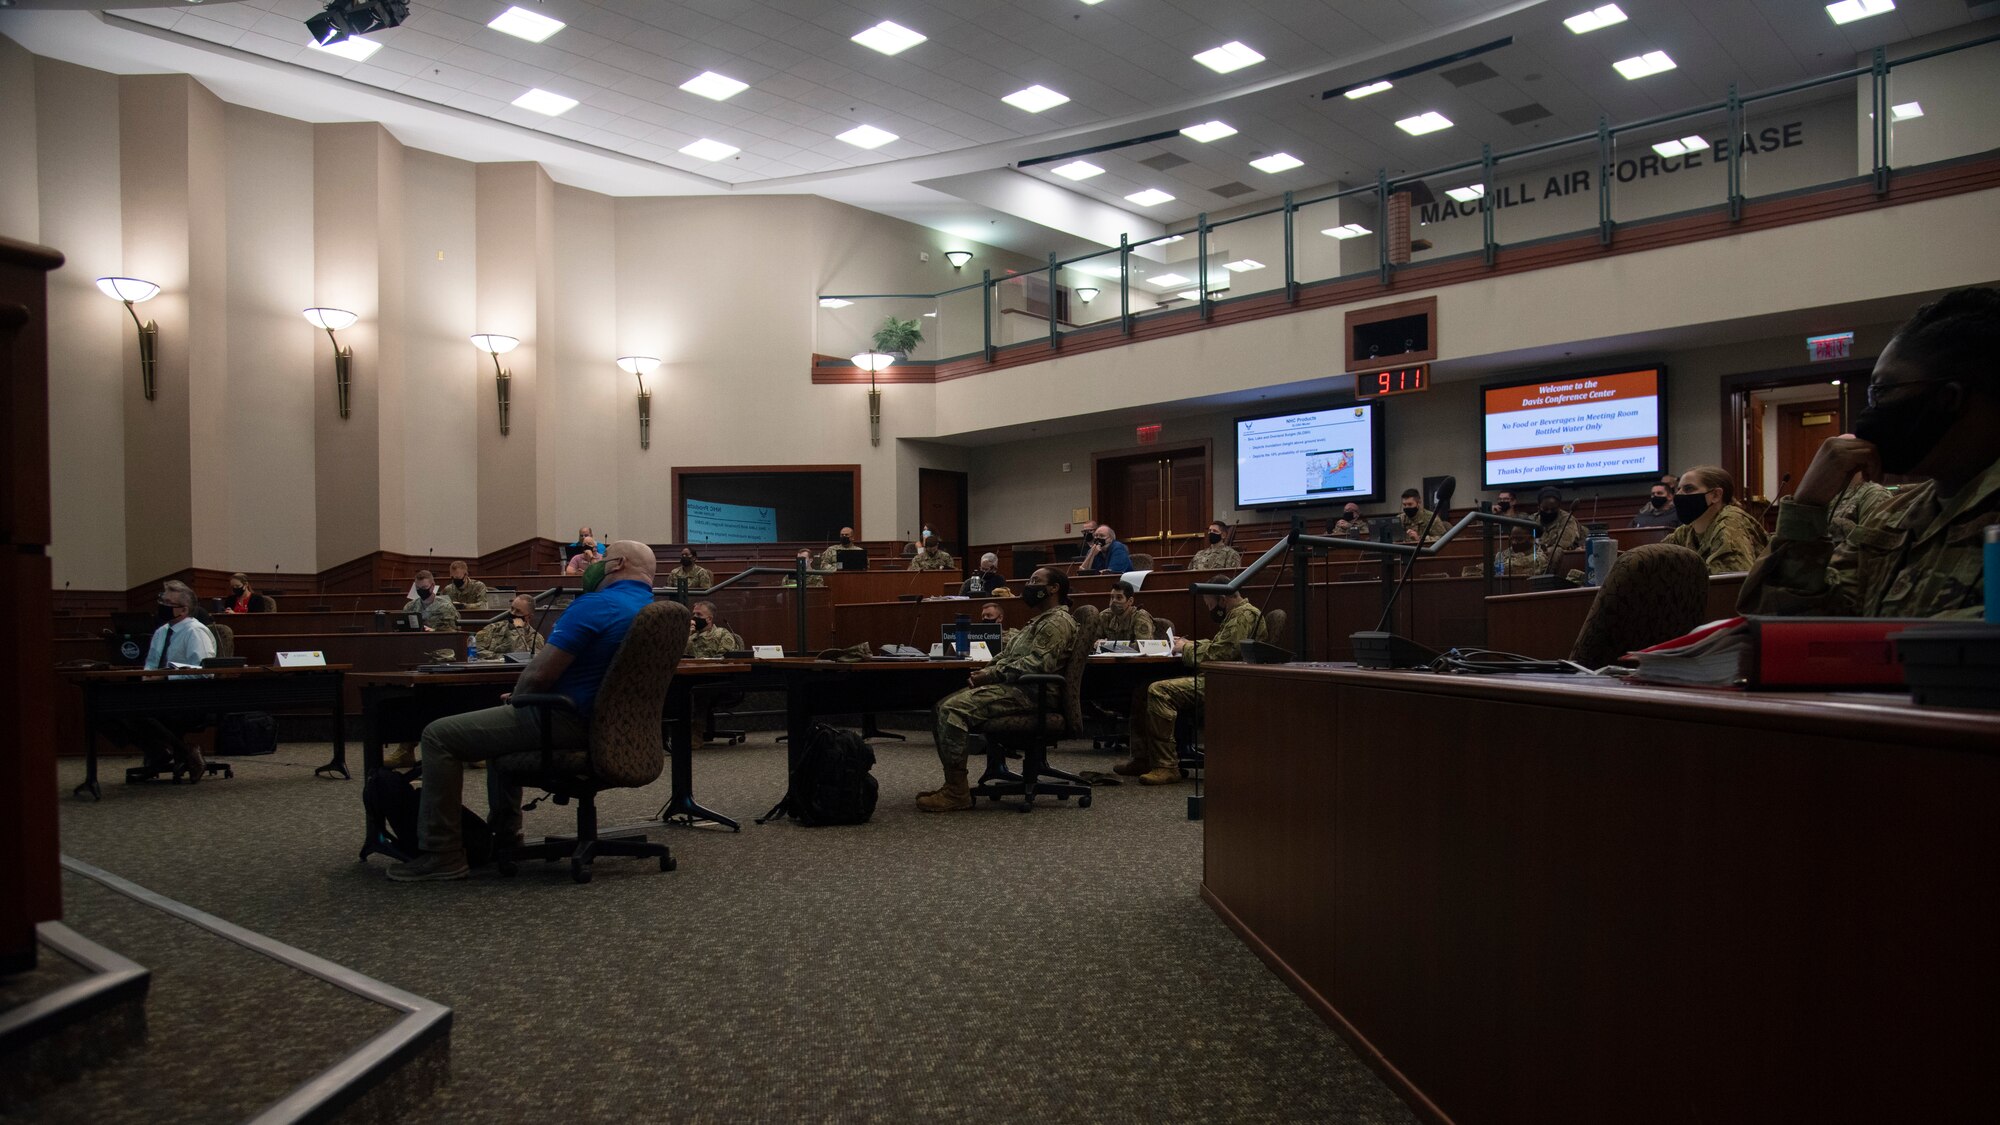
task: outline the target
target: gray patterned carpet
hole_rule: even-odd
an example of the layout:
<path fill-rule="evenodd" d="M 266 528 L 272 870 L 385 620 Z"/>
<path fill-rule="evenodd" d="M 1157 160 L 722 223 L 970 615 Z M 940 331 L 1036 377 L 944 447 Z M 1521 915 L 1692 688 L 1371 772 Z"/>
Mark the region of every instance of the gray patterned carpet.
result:
<path fill-rule="evenodd" d="M 744 832 L 670 831 L 680 870 L 663 874 L 647 861 L 603 859 L 590 886 L 574 886 L 560 864 L 446 884 L 389 884 L 381 858 L 358 864 L 361 783 L 314 779 L 326 747 L 291 743 L 272 758 L 237 760 L 237 778 L 189 787 L 107 785 L 101 806 L 68 798 L 82 765 L 65 762 L 61 819 L 67 852 L 150 888 L 455 1008 L 451 1085 L 423 1108 L 423 1122 L 693 1121 L 1412 1122 L 1409 1112 L 1199 901 L 1200 826 L 1184 819 L 1186 787 L 1102 789 L 1095 807 L 921 815 L 911 798 L 938 776 L 928 740 L 877 744 L 883 801 L 868 826 L 817 829 L 749 823 L 781 794 L 784 752 L 766 733 L 745 746 L 697 754 L 697 799 L 746 823 Z M 329 1041 L 360 1042 L 377 1018 L 344 1001 L 268 981 L 229 958 L 175 966 L 175 972 L 217 971 L 200 1017 L 228 1036 L 233 1058 L 269 1054 L 281 1078 Z M 127 909 L 70 881 L 70 925 L 148 963 L 164 939 L 132 934 Z M 131 1120 L 228 1120 L 244 1099 L 201 1107 L 173 1086 L 121 1086 Z M 190 1081 L 238 1082 L 239 1067 L 190 1051 L 151 1062 Z M 666 797 L 666 781 L 604 802 L 607 826 L 648 817 Z M 546 803 L 528 816 L 529 835 L 565 829 L 570 811 Z M 168 1031 L 184 1019 L 156 1011 L 148 1054 L 179 1050 Z M 1105 755 L 1059 755 L 1070 768 L 1109 768 Z"/>

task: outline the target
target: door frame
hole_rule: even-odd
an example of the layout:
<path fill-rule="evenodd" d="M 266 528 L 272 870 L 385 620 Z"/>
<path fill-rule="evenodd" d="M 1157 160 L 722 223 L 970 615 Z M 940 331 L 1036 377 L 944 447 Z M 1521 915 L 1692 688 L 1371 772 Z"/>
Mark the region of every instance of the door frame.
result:
<path fill-rule="evenodd" d="M 1753 392 L 1807 384 L 1840 380 L 1838 391 L 1843 419 L 1851 419 L 1860 396 L 1857 386 L 1864 385 L 1876 361 L 1872 356 L 1831 362 L 1815 363 L 1724 376 L 1719 381 L 1720 411 L 1720 464 L 1737 481 L 1739 493 L 1749 496 L 1743 442 L 1751 419 L 1750 396 Z"/>
<path fill-rule="evenodd" d="M 919 524 L 922 525 L 923 515 L 922 508 L 923 482 L 925 474 L 938 474 L 954 478 L 956 497 L 957 521 L 952 533 L 956 536 L 954 545 L 962 557 L 969 552 L 969 474 L 964 471 L 926 466 L 919 466 L 918 507 Z"/>
<path fill-rule="evenodd" d="M 1148 456 L 1165 457 L 1169 452 L 1199 449 L 1203 459 L 1202 487 L 1203 507 L 1215 520 L 1213 481 L 1214 458 L 1212 438 L 1203 437 L 1191 439 L 1092 452 L 1090 502 L 1093 523 L 1097 521 L 1101 512 L 1100 493 L 1101 465 L 1106 461 Z"/>

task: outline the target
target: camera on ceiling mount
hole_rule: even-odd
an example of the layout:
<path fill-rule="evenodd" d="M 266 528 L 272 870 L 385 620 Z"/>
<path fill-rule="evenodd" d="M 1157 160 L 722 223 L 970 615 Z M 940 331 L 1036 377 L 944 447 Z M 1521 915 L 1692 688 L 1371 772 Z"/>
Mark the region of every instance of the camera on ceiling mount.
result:
<path fill-rule="evenodd" d="M 332 0 L 323 11 L 304 21 L 315 42 L 322 47 L 373 31 L 397 27 L 407 18 L 409 7 L 407 0 Z"/>

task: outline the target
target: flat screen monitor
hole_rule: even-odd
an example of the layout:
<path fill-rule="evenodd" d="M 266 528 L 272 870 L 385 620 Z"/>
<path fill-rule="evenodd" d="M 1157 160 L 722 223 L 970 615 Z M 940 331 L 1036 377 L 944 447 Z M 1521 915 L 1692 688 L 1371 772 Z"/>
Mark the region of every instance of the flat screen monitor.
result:
<path fill-rule="evenodd" d="M 837 550 L 836 555 L 840 569 L 844 571 L 855 571 L 866 570 L 868 566 L 868 556 L 866 548 L 844 548 Z"/>
<path fill-rule="evenodd" d="M 1382 500 L 1386 473 L 1382 432 L 1382 404 L 1371 402 L 1316 409 L 1240 417 L 1235 420 L 1237 509 L 1276 508 Z"/>
<path fill-rule="evenodd" d="M 1518 378 L 1481 387 L 1483 489 L 1519 488 L 1549 484 L 1572 485 L 1655 479 L 1667 469 L 1666 370 L 1659 366 L 1642 366 L 1592 374 Z"/>

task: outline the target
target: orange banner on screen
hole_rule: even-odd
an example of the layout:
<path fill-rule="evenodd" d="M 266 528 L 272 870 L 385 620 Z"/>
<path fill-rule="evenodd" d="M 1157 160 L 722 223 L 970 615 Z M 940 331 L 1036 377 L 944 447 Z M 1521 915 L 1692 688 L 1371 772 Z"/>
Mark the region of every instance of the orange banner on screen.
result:
<path fill-rule="evenodd" d="M 1485 392 L 1487 415 L 1568 405 L 1612 402 L 1618 400 L 1658 395 L 1659 372 L 1656 368 L 1635 371 L 1552 380 L 1534 384 L 1491 389 Z"/>
<path fill-rule="evenodd" d="M 1485 456 L 1487 461 L 1510 460 L 1575 453 L 1598 452 L 1617 449 L 1633 449 L 1655 447 L 1658 443 L 1657 438 L 1644 437 L 1573 443 L 1567 446 L 1555 445 L 1490 452 Z"/>

